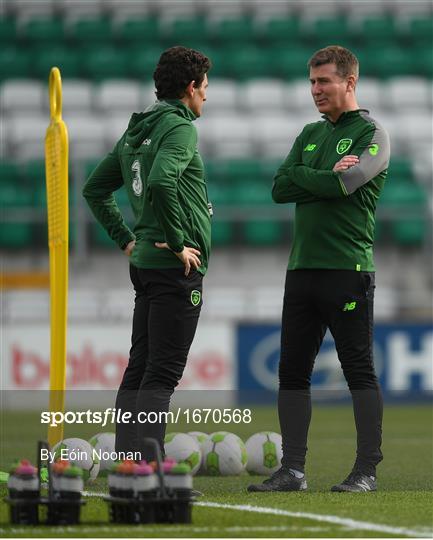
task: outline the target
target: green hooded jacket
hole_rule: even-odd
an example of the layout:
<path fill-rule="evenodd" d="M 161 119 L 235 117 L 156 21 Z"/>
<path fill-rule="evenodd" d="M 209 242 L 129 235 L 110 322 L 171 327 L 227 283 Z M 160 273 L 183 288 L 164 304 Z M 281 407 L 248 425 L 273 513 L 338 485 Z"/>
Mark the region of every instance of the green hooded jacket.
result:
<path fill-rule="evenodd" d="M 129 261 L 140 269 L 183 267 L 182 263 L 173 252 L 181 252 L 184 246 L 196 248 L 201 251 L 199 272 L 205 274 L 208 266 L 211 230 L 203 162 L 197 150 L 197 132 L 192 122 L 197 116 L 180 100 L 158 101 L 142 113 L 133 113 L 127 129 L 114 148 L 97 166 L 86 182 L 83 193 L 94 215 L 122 250 L 131 240 L 137 240 Z M 124 185 L 136 220 L 132 232 L 124 222 L 113 193 Z M 170 250 L 155 247 L 155 242 L 167 242 Z"/>

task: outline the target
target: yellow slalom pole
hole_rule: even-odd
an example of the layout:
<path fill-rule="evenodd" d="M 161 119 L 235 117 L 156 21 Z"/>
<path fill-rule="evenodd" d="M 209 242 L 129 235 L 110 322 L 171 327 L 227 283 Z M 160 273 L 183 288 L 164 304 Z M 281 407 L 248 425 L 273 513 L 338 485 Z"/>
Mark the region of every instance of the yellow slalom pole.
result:
<path fill-rule="evenodd" d="M 48 237 L 50 268 L 50 388 L 49 407 L 50 411 L 59 411 L 64 412 L 65 404 L 66 370 L 67 303 L 68 285 L 68 245 L 69 235 L 68 226 L 69 222 L 68 209 L 68 135 L 66 126 L 62 119 L 62 91 L 60 71 L 57 67 L 52 67 L 49 78 L 49 95 L 51 120 L 46 132 L 45 143 L 45 157 L 48 219 Z M 48 426 L 48 441 L 51 447 L 63 438 L 63 423 L 56 426 Z"/>

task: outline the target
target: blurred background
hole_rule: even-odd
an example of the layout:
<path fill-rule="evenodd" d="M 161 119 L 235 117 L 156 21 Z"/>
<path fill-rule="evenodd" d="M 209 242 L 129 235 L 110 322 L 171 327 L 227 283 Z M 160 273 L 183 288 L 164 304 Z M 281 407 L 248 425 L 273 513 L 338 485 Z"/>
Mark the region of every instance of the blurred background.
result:
<path fill-rule="evenodd" d="M 113 146 L 126 128 L 131 112 L 142 110 L 155 100 L 152 73 L 162 51 L 173 45 L 191 46 L 207 54 L 213 62 L 203 117 L 196 121 L 200 150 L 205 163 L 210 198 L 214 204 L 213 251 L 205 286 L 202 316 L 181 389 L 275 391 L 279 344 L 279 328 L 285 271 L 292 238 L 294 205 L 273 205 L 270 194 L 273 175 L 305 124 L 320 119 L 309 92 L 307 61 L 317 49 L 334 43 L 350 48 L 360 59 L 358 102 L 390 132 L 392 154 L 387 183 L 378 205 L 375 256 L 377 270 L 375 347 L 377 368 L 387 397 L 422 397 L 433 390 L 432 343 L 432 138 L 433 19 L 431 1 L 368 0 L 325 1 L 185 0 L 172 1 L 98 0 L 6 0 L 1 3 L 0 38 L 1 162 L 0 170 L 2 295 L 1 302 L 3 388 L 39 390 L 48 386 L 49 343 L 48 251 L 44 159 L 44 138 L 49 119 L 47 82 L 51 66 L 60 67 L 63 85 L 63 113 L 70 137 L 70 259 L 68 388 L 116 388 L 127 362 L 133 299 L 128 273 L 128 262 L 91 215 L 81 195 L 82 186 L 94 166 Z M 345 387 L 332 341 L 327 335 L 316 365 L 314 385 L 336 397 Z M 128 222 L 132 218 L 124 190 L 119 190 L 115 197 Z"/>

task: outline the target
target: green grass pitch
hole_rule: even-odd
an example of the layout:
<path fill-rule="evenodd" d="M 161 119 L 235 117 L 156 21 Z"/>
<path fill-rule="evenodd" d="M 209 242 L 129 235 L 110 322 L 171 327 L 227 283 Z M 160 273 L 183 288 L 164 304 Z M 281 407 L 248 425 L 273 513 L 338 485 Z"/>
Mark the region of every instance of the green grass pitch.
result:
<path fill-rule="evenodd" d="M 329 493 L 332 484 L 344 478 L 352 466 L 355 449 L 355 435 L 352 410 L 348 405 L 330 406 L 315 404 L 310 432 L 307 470 L 308 492 L 299 493 L 248 494 L 245 487 L 253 481 L 260 481 L 264 478 L 246 475 L 225 478 L 195 477 L 193 486 L 205 494 L 193 510 L 193 523 L 189 525 L 155 525 L 125 526 L 109 524 L 107 507 L 99 496 L 88 497 L 82 513 L 82 525 L 75 527 L 11 527 L 8 521 L 8 510 L 5 502 L 0 502 L 0 536 L 9 537 L 265 537 L 433 537 L 433 413 L 430 405 L 391 405 L 385 407 L 383 438 L 384 462 L 378 467 L 378 493 L 347 494 Z M 27 457 L 35 462 L 36 440 L 45 436 L 45 427 L 40 425 L 37 413 L 13 412 L 3 411 L 1 421 L 1 444 L 0 469 L 6 471 L 15 457 Z M 168 431 L 184 431 L 201 430 L 209 433 L 218 430 L 233 431 L 244 439 L 257 431 L 266 430 L 279 431 L 275 407 L 270 407 L 253 408 L 253 423 L 237 425 L 177 425 L 168 427 Z M 65 436 L 75 436 L 87 439 L 99 431 L 97 426 L 67 426 Z M 86 485 L 87 490 L 96 494 L 106 491 L 106 480 L 98 478 L 95 483 Z M 7 491 L 4 483 L 0 489 L 1 498 Z"/>

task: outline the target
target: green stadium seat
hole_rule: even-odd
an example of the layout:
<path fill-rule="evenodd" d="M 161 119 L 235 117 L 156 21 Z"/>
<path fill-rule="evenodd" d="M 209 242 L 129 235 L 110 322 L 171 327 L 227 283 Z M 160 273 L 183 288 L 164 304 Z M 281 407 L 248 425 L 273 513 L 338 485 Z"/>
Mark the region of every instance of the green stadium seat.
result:
<path fill-rule="evenodd" d="M 284 159 L 277 159 L 279 160 L 271 159 L 260 160 L 261 175 L 264 181 L 269 187 L 271 189 L 273 179 L 278 169 L 281 165 Z"/>
<path fill-rule="evenodd" d="M 294 18 L 270 18 L 265 21 L 258 27 L 257 34 L 260 39 L 272 46 L 282 46 L 297 43 L 301 34 L 299 18 L 292 17 Z"/>
<path fill-rule="evenodd" d="M 134 18 L 122 19 L 114 28 L 114 32 L 117 39 L 129 45 L 135 45 L 139 46 L 143 44 L 147 45 L 152 44 L 153 46 L 157 45 L 160 39 L 160 31 L 158 19 L 153 17 L 147 18 Z"/>
<path fill-rule="evenodd" d="M 423 18 L 415 18 L 411 19 L 408 25 L 409 32 L 411 41 L 415 47 L 425 47 L 432 51 L 433 31 L 433 17 L 425 17 Z"/>
<path fill-rule="evenodd" d="M 1 182 L 13 185 L 19 186 L 21 182 L 21 175 L 20 166 L 15 162 L 11 161 L 1 160 L 0 163 L 0 174 Z"/>
<path fill-rule="evenodd" d="M 239 206 L 257 207 L 255 211 L 260 211 L 260 207 L 273 208 L 273 203 L 271 197 L 271 193 L 268 185 L 262 181 L 252 180 L 233 185 L 231 190 L 233 199 Z M 252 218 L 242 224 L 242 231 L 244 241 L 252 245 L 271 245 L 281 241 L 282 229 L 280 222 L 270 219 L 256 219 Z"/>
<path fill-rule="evenodd" d="M 229 186 L 225 183 L 221 182 L 217 175 L 209 176 L 210 180 L 207 185 L 209 199 L 213 207 L 214 217 L 212 220 L 212 245 L 226 245 L 232 242 L 234 238 L 235 227 L 231 220 L 221 217 L 223 207 L 231 206 L 233 203 Z"/>
<path fill-rule="evenodd" d="M 82 59 L 85 75 L 89 78 L 95 80 L 100 80 L 108 78 L 121 78 L 126 76 L 128 72 L 127 65 L 128 57 L 128 53 L 118 50 L 113 47 L 100 47 L 92 49 L 82 49 Z"/>
<path fill-rule="evenodd" d="M 259 206 L 274 205 L 271 196 L 271 191 L 268 184 L 262 181 L 255 179 L 236 183 L 231 185 L 230 189 L 233 202 L 241 206 Z"/>
<path fill-rule="evenodd" d="M 416 70 L 414 66 L 414 59 L 410 50 L 394 47 L 378 48 L 372 47 L 363 51 L 359 58 L 363 72 L 367 75 L 385 79 L 394 76 L 411 75 L 416 74 Z"/>
<path fill-rule="evenodd" d="M 208 197 L 214 208 L 217 212 L 219 206 L 227 206 L 232 205 L 237 202 L 233 200 L 232 193 L 232 188 L 228 183 L 218 182 L 212 180 L 207 183 Z"/>
<path fill-rule="evenodd" d="M 304 79 L 308 77 L 308 70 L 307 63 L 312 54 L 310 49 L 305 49 L 298 47 L 293 48 L 277 48 L 268 50 L 268 63 L 270 67 L 271 75 L 280 78 L 287 80 L 298 79 Z"/>
<path fill-rule="evenodd" d="M 416 48 L 412 49 L 412 56 L 413 64 L 414 68 L 413 73 L 417 75 L 421 75 L 431 79 L 433 78 L 433 50 L 430 45 L 430 47 L 426 47 Z"/>
<path fill-rule="evenodd" d="M 65 36 L 62 20 L 55 18 L 45 18 L 39 17 L 37 18 L 27 20 L 20 28 L 20 38 L 24 41 L 31 47 L 35 45 L 46 44 L 55 44 L 58 46 L 63 44 Z"/>
<path fill-rule="evenodd" d="M 13 249 L 27 247 L 31 245 L 32 241 L 32 223 L 30 218 L 24 218 L 20 221 L 6 221 L 5 215 L 12 215 L 16 212 L 23 211 L 32 207 L 32 192 L 16 182 L 16 176 L 14 180 L 6 181 L 2 176 L 2 181 L 0 184 L 0 198 L 3 212 L 2 225 L 0 228 L 0 248 L 8 248 Z"/>
<path fill-rule="evenodd" d="M 400 158 L 392 158 L 388 169 L 387 182 L 395 183 L 397 181 L 411 181 L 414 179 L 414 175 L 411 161 L 406 159 Z"/>
<path fill-rule="evenodd" d="M 402 245 L 417 245 L 422 244 L 426 236 L 427 228 L 427 197 L 423 188 L 419 185 L 415 183 L 402 181 L 393 184 L 391 180 L 385 187 L 381 196 L 379 204 L 385 208 L 393 209 L 395 213 L 391 223 L 391 235 L 393 240 Z M 408 216 L 404 215 L 405 211 L 410 211 L 412 215 Z"/>
<path fill-rule="evenodd" d="M 385 16 L 373 16 L 364 18 L 359 26 L 354 31 L 355 38 L 361 43 L 370 44 L 373 46 L 393 45 L 397 37 L 397 30 L 394 17 Z"/>
<path fill-rule="evenodd" d="M 255 32 L 252 19 L 248 17 L 243 17 L 235 18 L 232 17 L 228 18 L 223 18 L 208 24 L 207 28 L 209 39 L 222 44 L 242 44 L 244 45 L 253 41 Z"/>
<path fill-rule="evenodd" d="M 216 78 L 221 78 L 230 77 L 230 60 L 228 57 L 224 48 L 220 48 L 205 46 L 198 44 L 196 49 L 207 55 L 210 59 L 212 63 L 212 67 L 209 75 L 211 79 Z"/>
<path fill-rule="evenodd" d="M 212 246 L 225 246 L 233 242 L 234 238 L 234 227 L 232 223 L 228 221 L 220 221 L 212 220 L 212 231 L 211 238 Z"/>
<path fill-rule="evenodd" d="M 66 29 L 68 37 L 72 42 L 78 45 L 91 43 L 96 44 L 104 44 L 102 43 L 110 44 L 113 37 L 113 32 L 110 19 L 104 18 L 86 18 L 74 20 Z"/>
<path fill-rule="evenodd" d="M 229 49 L 225 49 L 225 61 L 227 68 L 227 75 L 233 79 L 242 80 L 270 76 L 270 68 L 267 56 L 260 48 L 252 47 L 238 47 L 240 48 Z"/>
<path fill-rule="evenodd" d="M 162 39 L 166 42 L 168 46 L 179 45 L 181 44 L 188 47 L 192 47 L 189 43 L 192 39 L 196 42 L 207 42 L 209 30 L 206 25 L 206 20 L 202 17 L 195 17 L 193 18 L 177 18 L 173 20 L 162 35 Z"/>
<path fill-rule="evenodd" d="M 259 220 L 255 221 L 249 221 L 243 224 L 243 237 L 247 244 L 258 246 L 271 246 L 281 241 L 282 235 L 282 227 L 280 222 L 268 220 Z"/>
<path fill-rule="evenodd" d="M 25 50 L 11 47 L 0 48 L 0 79 L 3 80 L 10 78 L 29 78 L 29 70 L 31 63 L 30 53 Z"/>
<path fill-rule="evenodd" d="M 3 46 L 16 41 L 17 33 L 16 24 L 16 20 L 13 18 L 0 18 L 0 44 Z"/>
<path fill-rule="evenodd" d="M 314 42 L 316 47 L 320 47 L 328 45 L 331 43 L 337 43 L 344 46 L 348 46 L 351 44 L 352 30 L 348 25 L 348 20 L 344 17 L 328 17 L 324 18 L 317 18 L 310 26 L 309 24 L 303 34 L 303 39 L 309 42 Z"/>
<path fill-rule="evenodd" d="M 262 169 L 259 161 L 252 159 L 237 159 L 235 160 L 222 161 L 219 167 L 218 173 L 223 179 L 231 184 L 256 182 L 257 180 L 261 180 L 262 174 Z"/>
<path fill-rule="evenodd" d="M 63 78 L 77 78 L 81 73 L 81 64 L 79 55 L 74 51 L 70 49 L 59 47 L 48 47 L 41 49 L 35 49 L 33 52 L 32 64 L 30 69 L 33 76 L 44 80 L 48 80 L 49 74 L 52 67 L 57 66 L 60 70 Z"/>
<path fill-rule="evenodd" d="M 417 246 L 422 245 L 426 237 L 427 229 L 426 231 L 427 223 L 426 218 L 418 217 L 420 218 L 408 219 L 400 219 L 393 223 L 392 228 L 392 237 L 399 245 L 410 246 Z"/>
<path fill-rule="evenodd" d="M 45 162 L 44 158 L 39 160 L 33 160 L 25 162 L 21 167 L 21 173 L 24 183 L 32 189 L 38 189 L 39 186 L 44 190 L 46 189 L 45 168 Z"/>
<path fill-rule="evenodd" d="M 204 164 L 205 168 L 205 173 L 207 181 L 208 187 L 209 189 L 213 189 L 223 181 L 223 177 L 222 170 L 223 172 L 222 164 L 225 163 L 221 160 L 215 160 L 207 159 Z"/>
<path fill-rule="evenodd" d="M 155 68 L 160 56 L 163 51 L 163 47 L 140 47 L 129 52 L 127 62 L 128 76 L 131 78 L 139 78 L 137 79 L 152 81 Z"/>

